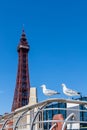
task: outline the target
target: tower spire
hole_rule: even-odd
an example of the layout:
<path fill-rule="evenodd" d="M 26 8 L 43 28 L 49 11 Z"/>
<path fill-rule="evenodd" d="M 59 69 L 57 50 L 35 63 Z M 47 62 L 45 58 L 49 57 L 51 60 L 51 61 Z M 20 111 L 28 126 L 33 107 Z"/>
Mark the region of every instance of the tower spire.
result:
<path fill-rule="evenodd" d="M 22 33 L 24 30 L 24 23 L 22 27 Z"/>
<path fill-rule="evenodd" d="M 18 63 L 18 70 L 17 74 L 16 85 L 15 89 L 13 102 L 12 107 L 12 111 L 23 106 L 27 105 L 29 101 L 30 89 L 30 82 L 29 78 L 28 63 L 28 52 L 30 49 L 30 47 L 27 41 L 26 36 L 23 28 L 22 33 L 19 44 L 17 49 L 18 53 L 18 60 L 19 58 Z"/>

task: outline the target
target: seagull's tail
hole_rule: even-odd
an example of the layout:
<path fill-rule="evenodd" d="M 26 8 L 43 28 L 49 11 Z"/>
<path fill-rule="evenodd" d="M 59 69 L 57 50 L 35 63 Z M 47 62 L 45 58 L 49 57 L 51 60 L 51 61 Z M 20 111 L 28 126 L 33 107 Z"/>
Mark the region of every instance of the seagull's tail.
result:
<path fill-rule="evenodd" d="M 79 92 L 76 94 L 81 95 L 81 93 Z"/>
<path fill-rule="evenodd" d="M 60 94 L 58 91 L 56 94 Z"/>
<path fill-rule="evenodd" d="M 78 94 L 78 96 L 79 94 L 81 99 L 82 99 L 82 95 L 79 91 Z"/>

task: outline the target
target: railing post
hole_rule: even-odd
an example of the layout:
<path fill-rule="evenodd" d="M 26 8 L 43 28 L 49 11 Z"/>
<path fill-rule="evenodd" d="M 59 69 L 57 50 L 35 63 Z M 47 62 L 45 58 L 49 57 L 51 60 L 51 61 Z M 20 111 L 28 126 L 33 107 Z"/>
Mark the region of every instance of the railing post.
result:
<path fill-rule="evenodd" d="M 16 130 L 17 126 L 18 123 L 25 113 L 27 113 L 29 109 L 28 109 L 21 114 L 20 115 L 16 122 L 14 126 L 14 130 Z"/>
<path fill-rule="evenodd" d="M 33 120 L 31 124 L 31 129 L 29 130 L 33 130 L 33 128 L 34 122 L 36 118 L 39 113 L 48 103 L 45 103 L 42 107 L 38 109 L 37 113 L 35 115 Z"/>

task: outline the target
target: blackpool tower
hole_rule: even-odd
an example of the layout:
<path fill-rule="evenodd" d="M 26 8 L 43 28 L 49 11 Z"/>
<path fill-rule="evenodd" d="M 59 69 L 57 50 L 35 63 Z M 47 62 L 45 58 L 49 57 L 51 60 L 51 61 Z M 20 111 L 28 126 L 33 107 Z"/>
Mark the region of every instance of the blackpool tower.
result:
<path fill-rule="evenodd" d="M 27 41 L 26 36 L 24 31 L 23 29 L 20 41 L 17 49 L 18 53 L 18 70 L 17 74 L 16 85 L 14 95 L 12 107 L 12 111 L 14 111 L 16 109 L 26 105 L 29 103 L 30 87 L 29 73 L 28 66 L 28 53 L 30 49 L 30 47 Z"/>

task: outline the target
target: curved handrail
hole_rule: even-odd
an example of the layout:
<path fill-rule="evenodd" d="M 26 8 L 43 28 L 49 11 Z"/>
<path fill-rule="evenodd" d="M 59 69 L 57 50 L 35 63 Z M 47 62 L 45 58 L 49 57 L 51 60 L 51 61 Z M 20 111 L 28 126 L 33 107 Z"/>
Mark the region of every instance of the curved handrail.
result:
<path fill-rule="evenodd" d="M 9 120 L 13 115 L 14 114 L 15 115 L 19 113 L 22 114 L 19 112 L 25 113 L 25 111 L 34 109 L 35 108 L 40 108 L 37 112 L 35 116 L 34 117 L 33 121 L 31 125 L 31 128 L 32 128 L 34 124 L 35 122 L 35 120 L 37 116 L 41 109 L 42 110 L 45 106 L 45 105 L 49 104 L 53 102 L 67 103 L 71 103 L 72 104 L 73 103 L 81 105 L 87 105 L 87 101 L 74 100 L 59 98 L 53 98 L 51 99 L 50 97 L 50 99 L 40 102 L 30 106 L 28 105 L 25 106 L 21 108 L 17 109 L 9 114 L 8 115 L 4 115 L 0 118 L 0 122 L 2 120 L 4 120 L 3 124 L 1 128 L 1 130 L 3 130 L 5 126 Z M 19 121 L 23 116 L 24 115 L 19 115 L 18 119 L 16 120 L 16 124 L 13 125 L 16 127 Z M 64 126 L 64 124 L 67 124 L 65 123 L 64 122 L 62 129 Z M 86 110 L 81 110 L 83 111 L 85 112 Z M 78 111 L 82 111 L 80 110 L 78 110 Z M 34 129 L 32 129 L 30 129 L 32 130 Z M 66 109 L 67 111 L 67 108 Z"/>
<path fill-rule="evenodd" d="M 75 113 L 71 113 L 65 120 L 62 127 L 62 130 L 65 130 L 67 123 L 68 120 L 74 117 L 75 118 L 76 117 Z"/>
<path fill-rule="evenodd" d="M 21 114 L 20 115 L 16 122 L 14 126 L 14 130 L 16 130 L 17 126 L 18 123 L 25 113 L 27 113 L 29 109 L 28 109 Z"/>
<path fill-rule="evenodd" d="M 33 130 L 33 125 L 36 118 L 39 113 L 47 104 L 48 103 L 44 104 L 41 108 L 39 108 L 35 115 L 31 124 L 31 129 L 29 130 Z"/>
<path fill-rule="evenodd" d="M 55 123 L 51 126 L 50 130 L 51 130 L 56 127 L 54 126 L 57 126 L 57 124 Z"/>
<path fill-rule="evenodd" d="M 13 114 L 8 118 L 7 117 L 7 121 L 6 119 L 4 123 L 2 126 L 1 130 L 4 130 L 5 125 L 6 125 L 10 118 L 12 118 Z"/>

